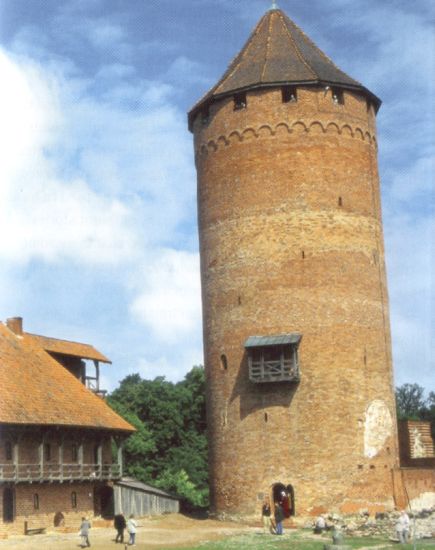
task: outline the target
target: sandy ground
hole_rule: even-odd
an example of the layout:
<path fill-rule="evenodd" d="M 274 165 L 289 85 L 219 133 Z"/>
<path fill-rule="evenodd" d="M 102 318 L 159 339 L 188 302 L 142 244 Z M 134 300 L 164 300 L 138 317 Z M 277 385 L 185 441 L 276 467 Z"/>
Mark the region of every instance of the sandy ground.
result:
<path fill-rule="evenodd" d="M 136 536 L 136 546 L 137 550 L 148 549 L 180 548 L 192 546 L 199 543 L 248 532 L 261 532 L 261 528 L 249 527 L 234 523 L 229 523 L 210 520 L 201 520 L 193 519 L 177 514 L 170 515 L 138 520 L 138 532 Z M 11 537 L 5 540 L 0 540 L 0 550 L 77 550 L 80 546 L 80 537 L 75 533 L 70 534 L 48 533 L 44 535 L 18 536 Z M 105 528 L 93 528 L 90 533 L 90 541 L 93 548 L 101 550 L 110 548 L 124 550 L 124 545 L 115 543 L 116 530 Z M 125 540 L 128 540 L 128 534 L 126 533 Z"/>

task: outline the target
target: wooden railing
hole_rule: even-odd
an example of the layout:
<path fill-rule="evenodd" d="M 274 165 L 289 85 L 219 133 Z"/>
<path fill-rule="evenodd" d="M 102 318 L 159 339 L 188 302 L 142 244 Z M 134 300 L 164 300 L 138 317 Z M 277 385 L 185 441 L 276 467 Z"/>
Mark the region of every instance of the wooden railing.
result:
<path fill-rule="evenodd" d="M 260 383 L 267 382 L 280 382 L 278 381 L 294 382 L 299 381 L 299 370 L 297 365 L 293 359 L 269 360 L 265 360 L 263 359 L 256 361 L 249 359 L 249 377 L 252 382 Z"/>
<path fill-rule="evenodd" d="M 60 482 L 67 481 L 106 480 L 117 479 L 121 477 L 121 469 L 119 464 L 107 464 L 102 465 L 94 464 L 81 464 L 77 463 L 69 464 L 54 464 L 46 463 L 42 465 L 36 464 L 21 464 L 17 465 L 11 464 L 0 464 L 0 481 L 7 482 L 35 482 L 56 481 Z"/>

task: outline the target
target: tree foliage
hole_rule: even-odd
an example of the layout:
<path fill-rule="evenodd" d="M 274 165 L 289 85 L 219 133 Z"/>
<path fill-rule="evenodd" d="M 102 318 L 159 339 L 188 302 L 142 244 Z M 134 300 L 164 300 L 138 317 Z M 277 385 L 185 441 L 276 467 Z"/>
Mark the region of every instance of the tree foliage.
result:
<path fill-rule="evenodd" d="M 126 473 L 142 481 L 176 493 L 195 506 L 207 506 L 208 499 L 207 449 L 205 411 L 205 380 L 203 367 L 194 366 L 181 382 L 175 384 L 160 376 L 152 380 L 144 380 L 137 374 L 127 376 L 110 396 L 108 402 L 112 408 L 133 425 L 138 431 L 127 440 L 124 455 Z"/>
<path fill-rule="evenodd" d="M 397 415 L 399 419 L 418 420 L 427 420 L 431 421 L 432 433 L 435 439 L 435 392 L 430 392 L 426 399 L 424 388 L 416 384 L 404 384 L 396 388 L 396 399 Z"/>

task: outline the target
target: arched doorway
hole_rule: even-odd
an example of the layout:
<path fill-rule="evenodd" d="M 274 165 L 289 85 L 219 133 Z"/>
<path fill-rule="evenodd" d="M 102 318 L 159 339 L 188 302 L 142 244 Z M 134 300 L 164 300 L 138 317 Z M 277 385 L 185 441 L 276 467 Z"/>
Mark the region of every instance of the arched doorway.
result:
<path fill-rule="evenodd" d="M 293 486 L 290 484 L 285 485 L 279 481 L 272 486 L 272 498 L 274 503 L 278 502 L 282 505 L 286 519 L 287 518 L 295 515 L 295 498 Z"/>
<path fill-rule="evenodd" d="M 15 495 L 14 489 L 6 486 L 3 490 L 3 522 L 8 523 L 13 522 L 15 518 Z"/>

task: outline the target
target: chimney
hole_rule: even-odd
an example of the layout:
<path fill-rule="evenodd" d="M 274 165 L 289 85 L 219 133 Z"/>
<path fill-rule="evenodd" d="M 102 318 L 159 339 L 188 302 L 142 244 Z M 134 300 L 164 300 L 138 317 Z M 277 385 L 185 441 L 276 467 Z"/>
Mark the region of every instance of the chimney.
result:
<path fill-rule="evenodd" d="M 23 332 L 23 321 L 22 317 L 11 317 L 13 318 L 8 318 L 6 321 L 6 326 L 13 332 L 17 335 L 22 336 Z"/>

